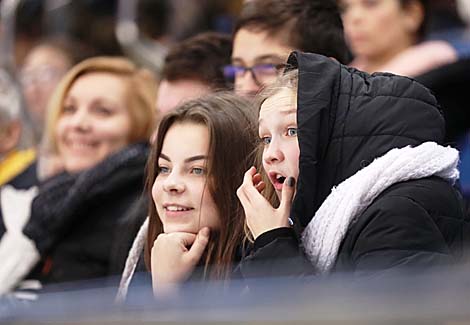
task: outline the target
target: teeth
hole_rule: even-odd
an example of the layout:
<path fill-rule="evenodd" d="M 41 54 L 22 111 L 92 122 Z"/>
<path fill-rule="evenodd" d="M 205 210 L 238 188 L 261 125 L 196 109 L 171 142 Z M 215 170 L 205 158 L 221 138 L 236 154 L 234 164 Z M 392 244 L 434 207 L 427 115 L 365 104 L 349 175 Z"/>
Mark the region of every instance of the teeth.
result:
<path fill-rule="evenodd" d="M 282 184 L 285 180 L 287 178 L 279 174 L 277 175 L 276 176 L 276 180 L 280 183 Z"/>
<path fill-rule="evenodd" d="M 165 208 L 169 211 L 186 211 L 190 210 L 189 208 L 185 208 L 176 206 L 169 206 Z"/>
<path fill-rule="evenodd" d="M 90 144 L 74 142 L 71 142 L 73 143 L 70 143 L 70 147 L 80 149 L 88 149 L 94 147 Z"/>

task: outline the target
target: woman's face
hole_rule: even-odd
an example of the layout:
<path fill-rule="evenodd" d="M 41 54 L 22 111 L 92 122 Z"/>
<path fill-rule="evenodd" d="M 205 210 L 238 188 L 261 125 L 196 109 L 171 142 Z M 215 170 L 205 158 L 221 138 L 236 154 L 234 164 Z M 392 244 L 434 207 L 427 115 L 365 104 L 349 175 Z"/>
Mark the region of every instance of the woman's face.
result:
<path fill-rule="evenodd" d="M 57 122 L 56 137 L 59 156 L 63 161 L 65 170 L 69 172 L 77 172 L 94 166 L 115 152 L 128 145 L 131 131 L 131 120 L 127 105 L 127 82 L 114 74 L 103 72 L 91 72 L 79 77 L 72 85 L 64 100 L 62 111 Z"/>
<path fill-rule="evenodd" d="M 415 40 L 416 35 L 420 22 L 416 21 L 414 11 L 402 6 L 400 0 L 341 0 L 340 5 L 342 12 L 342 16 L 346 38 L 354 55 L 367 58 L 387 57 L 397 49 L 401 50 L 413 44 Z"/>
<path fill-rule="evenodd" d="M 202 227 L 208 227 L 212 230 L 220 228 L 220 221 L 218 210 L 209 190 L 207 170 L 209 143 L 209 131 L 205 125 L 189 122 L 172 124 L 165 136 L 161 152 L 157 162 L 159 171 L 152 188 L 152 196 L 165 233 L 182 232 L 197 233 Z"/>
<path fill-rule="evenodd" d="M 297 113 L 296 94 L 290 89 L 284 87 L 281 91 L 265 100 L 261 107 L 259 117 L 259 135 L 262 140 L 264 146 L 263 153 L 263 167 L 275 189 L 280 199 L 283 183 L 288 177 L 293 177 L 297 180 L 299 172 L 298 166 L 300 153 L 297 136 Z"/>

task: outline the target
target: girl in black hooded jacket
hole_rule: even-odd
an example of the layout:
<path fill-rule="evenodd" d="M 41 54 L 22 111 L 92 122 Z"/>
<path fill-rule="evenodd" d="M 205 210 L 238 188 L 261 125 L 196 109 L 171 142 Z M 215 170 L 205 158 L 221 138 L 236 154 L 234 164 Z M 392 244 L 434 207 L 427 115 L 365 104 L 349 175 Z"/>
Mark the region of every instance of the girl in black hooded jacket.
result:
<path fill-rule="evenodd" d="M 258 172 L 254 167 L 248 170 L 237 194 L 245 210 L 248 227 L 254 239 L 254 250 L 239 264 L 244 277 L 317 274 L 348 271 L 358 275 L 380 275 L 411 268 L 425 268 L 453 263 L 463 257 L 466 223 L 459 193 L 452 187 L 458 176 L 458 152 L 453 148 L 440 146 L 444 138 L 444 122 L 435 99 L 427 89 L 411 79 L 387 74 L 369 75 L 319 55 L 294 52 L 287 62 L 294 70 L 284 75 L 278 83 L 264 92 L 259 114 L 259 135 L 263 144 L 263 170 Z M 272 186 L 280 203 L 277 209 L 260 194 Z"/>

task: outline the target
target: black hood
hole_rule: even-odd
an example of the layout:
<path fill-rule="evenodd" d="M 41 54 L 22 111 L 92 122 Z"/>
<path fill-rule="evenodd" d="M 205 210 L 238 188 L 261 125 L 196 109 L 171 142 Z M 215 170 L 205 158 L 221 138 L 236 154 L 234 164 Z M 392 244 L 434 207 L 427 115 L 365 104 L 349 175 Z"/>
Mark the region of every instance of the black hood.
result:
<path fill-rule="evenodd" d="M 297 52 L 293 52 L 288 59 L 288 66 L 299 70 L 299 78 L 297 107 L 298 137 L 300 150 L 299 167 L 299 177 L 297 183 L 297 193 L 293 203 L 292 216 L 305 227 L 329 194 L 332 188 L 351 176 L 374 160 L 394 148 L 404 147 L 408 145 L 415 146 L 428 141 L 443 143 L 445 132 L 444 121 L 435 98 L 428 89 L 412 79 L 385 73 L 378 73 L 371 75 L 343 65 L 329 58 L 320 55 Z"/>

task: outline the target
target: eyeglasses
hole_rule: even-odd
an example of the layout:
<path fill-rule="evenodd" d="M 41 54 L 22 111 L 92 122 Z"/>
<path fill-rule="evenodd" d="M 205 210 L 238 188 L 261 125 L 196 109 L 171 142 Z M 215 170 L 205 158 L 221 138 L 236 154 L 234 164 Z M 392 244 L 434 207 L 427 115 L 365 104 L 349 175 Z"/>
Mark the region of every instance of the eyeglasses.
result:
<path fill-rule="evenodd" d="M 251 67 L 247 67 L 234 65 L 227 65 L 223 67 L 223 73 L 225 78 L 230 82 L 234 82 L 235 78 L 243 76 L 248 70 L 251 74 L 253 79 L 258 86 L 265 84 L 278 76 L 281 70 L 287 66 L 284 64 L 259 64 Z"/>

